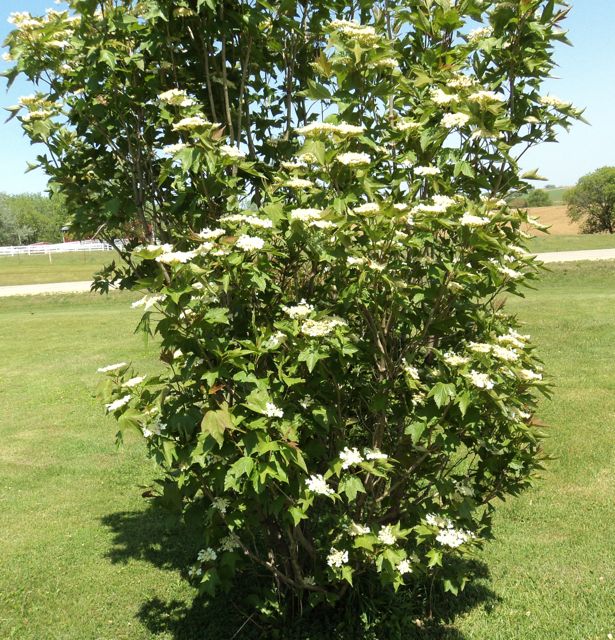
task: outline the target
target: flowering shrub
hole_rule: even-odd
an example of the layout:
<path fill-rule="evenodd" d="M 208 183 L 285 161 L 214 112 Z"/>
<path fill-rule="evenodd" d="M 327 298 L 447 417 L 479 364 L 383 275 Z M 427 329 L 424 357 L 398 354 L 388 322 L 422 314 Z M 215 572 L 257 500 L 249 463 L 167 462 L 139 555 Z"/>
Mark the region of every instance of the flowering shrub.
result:
<path fill-rule="evenodd" d="M 135 429 L 164 471 L 163 499 L 202 527 L 202 548 L 190 569 L 190 578 L 206 594 L 229 588 L 241 577 L 259 576 L 249 583 L 263 600 L 285 596 L 284 602 L 335 603 L 352 591 L 368 593 L 374 581 L 391 590 L 435 577 L 456 594 L 468 578 L 452 560 L 470 554 L 489 537 L 494 502 L 526 488 L 540 463 L 540 434 L 533 422 L 537 390 L 544 390 L 543 374 L 528 338 L 502 307 L 504 297 L 517 294 L 538 268 L 523 247 L 527 214 L 509 207 L 504 196 L 523 187 L 515 158 L 581 115 L 570 104 L 539 93 L 541 81 L 552 69 L 552 43 L 566 38 L 558 28 L 567 7 L 555 1 L 413 0 L 328 20 L 341 9 L 333 2 L 307 6 L 283 17 L 271 6 L 237 6 L 232 13 L 210 1 L 73 2 L 75 12 L 51 11 L 42 19 L 16 13 L 8 43 L 15 70 L 40 81 L 39 92 L 14 109 L 31 139 L 48 147 L 39 160 L 74 211 L 74 229 L 125 241 L 117 247 L 124 264 L 110 268 L 97 281 L 102 290 L 112 281 L 145 294 L 132 306 L 142 310 L 141 328 L 159 335 L 163 368 L 156 376 L 139 376 L 128 362 L 102 367 L 105 409 L 117 417 L 121 433 Z"/>

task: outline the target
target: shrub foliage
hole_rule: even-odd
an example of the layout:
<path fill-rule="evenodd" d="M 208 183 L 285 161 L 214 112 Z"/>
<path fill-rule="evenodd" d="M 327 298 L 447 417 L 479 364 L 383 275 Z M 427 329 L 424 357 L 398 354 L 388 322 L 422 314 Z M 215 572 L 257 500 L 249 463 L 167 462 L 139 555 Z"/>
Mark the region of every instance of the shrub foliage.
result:
<path fill-rule="evenodd" d="M 526 213 L 510 208 L 503 197 L 525 186 L 516 162 L 526 148 L 555 138 L 555 131 L 581 115 L 570 104 L 540 93 L 541 80 L 552 70 L 553 43 L 567 41 L 559 26 L 569 8 L 555 0 L 405 0 L 395 3 L 286 2 L 195 0 L 71 0 L 69 11 L 49 11 L 42 19 L 17 13 L 8 43 L 14 63 L 10 79 L 21 73 L 38 83 L 38 91 L 13 109 L 31 139 L 47 147 L 38 159 L 74 214 L 73 229 L 116 242 L 122 261 L 98 278 L 103 291 L 111 281 L 141 292 L 142 329 L 159 335 L 163 367 L 158 375 L 143 377 L 124 362 L 104 368 L 103 396 L 121 431 L 139 431 L 164 473 L 162 501 L 202 528 L 203 547 L 190 570 L 191 579 L 208 595 L 244 580 L 260 602 L 331 604 L 352 593 L 369 593 L 375 583 L 393 589 L 434 578 L 455 594 L 468 579 L 450 560 L 471 553 L 489 537 L 494 502 L 526 488 L 540 463 L 540 433 L 533 422 L 536 390 L 544 390 L 543 375 L 528 339 L 502 307 L 504 296 L 518 294 L 537 268 L 522 246 Z"/>

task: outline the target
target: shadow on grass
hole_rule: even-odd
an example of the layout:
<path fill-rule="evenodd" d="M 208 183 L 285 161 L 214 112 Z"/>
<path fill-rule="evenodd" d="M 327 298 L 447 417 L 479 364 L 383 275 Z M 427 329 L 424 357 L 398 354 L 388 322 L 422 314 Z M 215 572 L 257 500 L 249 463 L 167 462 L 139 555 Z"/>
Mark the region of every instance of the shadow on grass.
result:
<path fill-rule="evenodd" d="M 248 618 L 249 606 L 245 604 L 248 590 L 244 584 L 236 590 L 207 602 L 197 596 L 191 602 L 150 598 L 141 605 L 137 617 L 154 637 L 161 636 L 175 640 L 230 640 L 234 638 L 245 640 L 322 640 L 334 636 L 342 639 L 340 620 L 344 618 L 344 612 L 336 611 L 332 616 L 317 609 L 303 619 L 297 629 L 277 633 L 271 629 L 264 629 Z M 468 640 L 455 626 L 457 618 L 474 609 L 482 608 L 488 615 L 501 599 L 489 588 L 489 573 L 486 564 L 474 561 L 464 563 L 474 578 L 458 598 L 438 592 L 432 594 L 432 615 L 430 619 L 417 620 L 427 600 L 417 592 L 401 592 L 382 603 L 385 611 L 396 612 L 397 621 L 390 622 L 391 616 L 384 612 L 382 617 L 389 620 L 386 631 L 357 632 L 351 635 L 351 640 Z M 124 563 L 136 559 L 170 571 L 180 571 L 184 578 L 201 545 L 197 532 L 170 520 L 165 511 L 154 505 L 141 512 L 121 512 L 102 517 L 102 523 L 114 533 L 113 545 L 106 555 L 112 563 Z"/>

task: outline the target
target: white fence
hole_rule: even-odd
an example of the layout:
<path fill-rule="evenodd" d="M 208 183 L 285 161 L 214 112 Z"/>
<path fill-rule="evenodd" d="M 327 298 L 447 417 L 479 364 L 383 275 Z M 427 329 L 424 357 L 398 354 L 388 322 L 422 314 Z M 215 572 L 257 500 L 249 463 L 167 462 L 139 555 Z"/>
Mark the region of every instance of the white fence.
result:
<path fill-rule="evenodd" d="M 113 249 L 111 245 L 99 241 L 90 240 L 86 241 L 78 241 L 53 244 L 42 244 L 18 246 L 8 246 L 0 247 L 0 256 L 39 255 L 45 255 L 57 253 L 76 252 L 109 251 Z"/>

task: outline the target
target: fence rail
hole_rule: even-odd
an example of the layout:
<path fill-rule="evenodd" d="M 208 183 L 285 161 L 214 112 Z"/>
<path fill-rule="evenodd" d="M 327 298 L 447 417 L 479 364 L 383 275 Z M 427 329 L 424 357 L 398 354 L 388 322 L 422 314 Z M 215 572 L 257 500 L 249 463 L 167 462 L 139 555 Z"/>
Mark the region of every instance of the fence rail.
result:
<path fill-rule="evenodd" d="M 44 244 L 17 246 L 8 246 L 0 247 L 0 256 L 39 255 L 46 255 L 56 253 L 79 252 L 106 251 L 114 250 L 112 246 L 104 242 L 96 241 L 76 241 L 74 242 L 69 242 L 53 244 Z"/>

